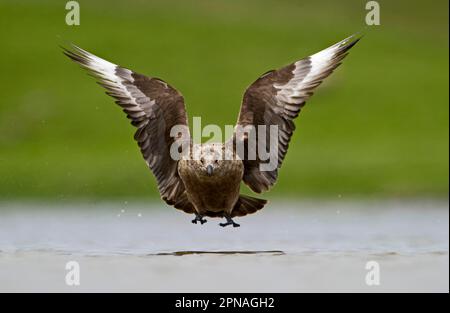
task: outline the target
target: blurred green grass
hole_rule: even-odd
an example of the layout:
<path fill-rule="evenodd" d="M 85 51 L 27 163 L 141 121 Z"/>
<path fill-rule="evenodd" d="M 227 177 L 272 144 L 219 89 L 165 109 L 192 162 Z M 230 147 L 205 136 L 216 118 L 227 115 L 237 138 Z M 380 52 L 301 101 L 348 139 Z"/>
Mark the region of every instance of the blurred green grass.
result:
<path fill-rule="evenodd" d="M 0 22 L 2 73 L 0 80 L 2 95 L 0 105 L 0 199 L 29 198 L 66 199 L 75 198 L 157 197 L 156 185 L 132 138 L 134 131 L 121 111 L 94 81 L 62 55 L 58 45 L 72 42 L 111 61 L 152 76 L 161 77 L 182 92 L 186 100 L 189 117 L 201 116 L 203 124 L 235 124 L 244 89 L 264 72 L 307 56 L 364 28 L 366 35 L 332 77 L 318 89 L 297 120 L 297 129 L 272 196 L 311 197 L 324 196 L 447 197 L 449 177 L 448 10 L 448 1 L 381 1 L 381 26 L 365 28 L 365 1 L 256 1 L 219 0 L 179 1 L 81 1 L 81 26 L 65 25 L 65 1 L 21 1 L 3 0 L 0 4 Z"/>

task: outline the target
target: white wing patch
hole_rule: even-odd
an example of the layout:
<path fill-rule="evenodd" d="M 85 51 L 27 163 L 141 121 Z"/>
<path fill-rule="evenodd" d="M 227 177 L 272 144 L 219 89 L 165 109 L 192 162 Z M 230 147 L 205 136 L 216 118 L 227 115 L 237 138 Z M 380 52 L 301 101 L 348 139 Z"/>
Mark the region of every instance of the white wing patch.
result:
<path fill-rule="evenodd" d="M 311 70 L 305 78 L 303 82 L 305 84 L 315 79 L 319 76 L 331 65 L 333 60 L 340 48 L 349 42 L 354 37 L 349 37 L 332 46 L 317 53 L 309 57 L 311 64 Z M 296 64 L 297 65 L 298 61 Z"/>
<path fill-rule="evenodd" d="M 307 100 L 312 94 L 311 89 L 317 87 L 321 82 L 321 80 L 327 76 L 326 72 L 332 68 L 338 65 L 335 59 L 341 48 L 351 42 L 355 37 L 351 36 L 328 48 L 299 61 L 295 62 L 295 68 L 292 72 L 294 75 L 290 81 L 282 85 L 274 84 L 275 88 L 280 89 L 277 93 L 276 98 L 284 104 L 283 106 L 294 104 L 301 104 Z"/>
<path fill-rule="evenodd" d="M 123 82 L 133 83 L 132 71 L 121 67 L 121 74 L 125 77 L 117 76 L 117 70 L 119 66 L 94 55 L 76 46 L 73 47 L 83 56 L 83 63 L 79 64 L 84 67 L 100 79 L 102 84 L 106 86 L 119 96 L 125 97 L 129 99 L 127 103 L 137 106 L 135 109 L 140 111 L 141 109 L 136 101 L 136 97 L 134 97 L 126 87 Z M 143 94 L 140 96 L 144 96 Z"/>

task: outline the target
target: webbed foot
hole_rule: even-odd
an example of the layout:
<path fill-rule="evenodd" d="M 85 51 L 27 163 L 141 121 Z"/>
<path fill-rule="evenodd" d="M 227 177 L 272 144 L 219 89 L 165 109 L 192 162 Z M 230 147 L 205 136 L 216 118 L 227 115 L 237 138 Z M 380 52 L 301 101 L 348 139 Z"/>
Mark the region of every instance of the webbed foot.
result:
<path fill-rule="evenodd" d="M 230 225 L 233 225 L 233 227 L 240 227 L 240 224 L 235 223 L 232 219 L 231 217 L 226 217 L 228 216 L 225 217 L 227 221 L 226 223 L 220 223 L 219 225 L 223 227 Z"/>
<path fill-rule="evenodd" d="M 202 216 L 198 214 L 194 214 L 197 215 L 194 217 L 196 218 L 192 220 L 192 223 L 197 224 L 197 222 L 200 222 L 202 225 L 208 221 L 202 217 Z"/>

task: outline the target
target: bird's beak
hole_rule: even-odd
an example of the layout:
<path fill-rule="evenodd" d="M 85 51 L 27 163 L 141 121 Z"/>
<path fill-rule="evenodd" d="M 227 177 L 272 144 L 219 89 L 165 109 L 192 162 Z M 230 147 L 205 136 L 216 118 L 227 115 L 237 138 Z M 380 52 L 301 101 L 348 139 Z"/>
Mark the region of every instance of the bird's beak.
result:
<path fill-rule="evenodd" d="M 212 165 L 208 165 L 206 169 L 207 171 L 208 176 L 211 176 L 213 173 L 213 167 Z"/>

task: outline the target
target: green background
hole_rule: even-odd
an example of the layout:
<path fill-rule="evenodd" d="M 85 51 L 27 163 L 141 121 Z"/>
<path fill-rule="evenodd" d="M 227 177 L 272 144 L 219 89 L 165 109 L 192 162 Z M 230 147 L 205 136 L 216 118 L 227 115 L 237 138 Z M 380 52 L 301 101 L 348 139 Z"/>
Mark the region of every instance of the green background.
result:
<path fill-rule="evenodd" d="M 134 131 L 120 109 L 87 74 L 64 57 L 58 45 L 72 42 L 106 59 L 145 74 L 162 78 L 182 92 L 186 100 L 189 117 L 201 116 L 203 124 L 235 124 L 244 89 L 264 72 L 310 55 L 362 29 L 366 36 L 352 51 L 341 67 L 317 90 L 297 120 L 297 129 L 272 196 L 307 197 L 447 197 L 449 185 L 448 1 L 381 1 L 381 26 L 365 26 L 365 1 L 250 1 L 224 0 L 178 1 L 81 1 L 81 26 L 65 25 L 65 1 L 23 1 L 1 0 L 0 5 L 1 70 L 0 81 L 0 199 L 34 198 L 53 199 L 157 197 L 156 185 L 132 138 Z"/>

